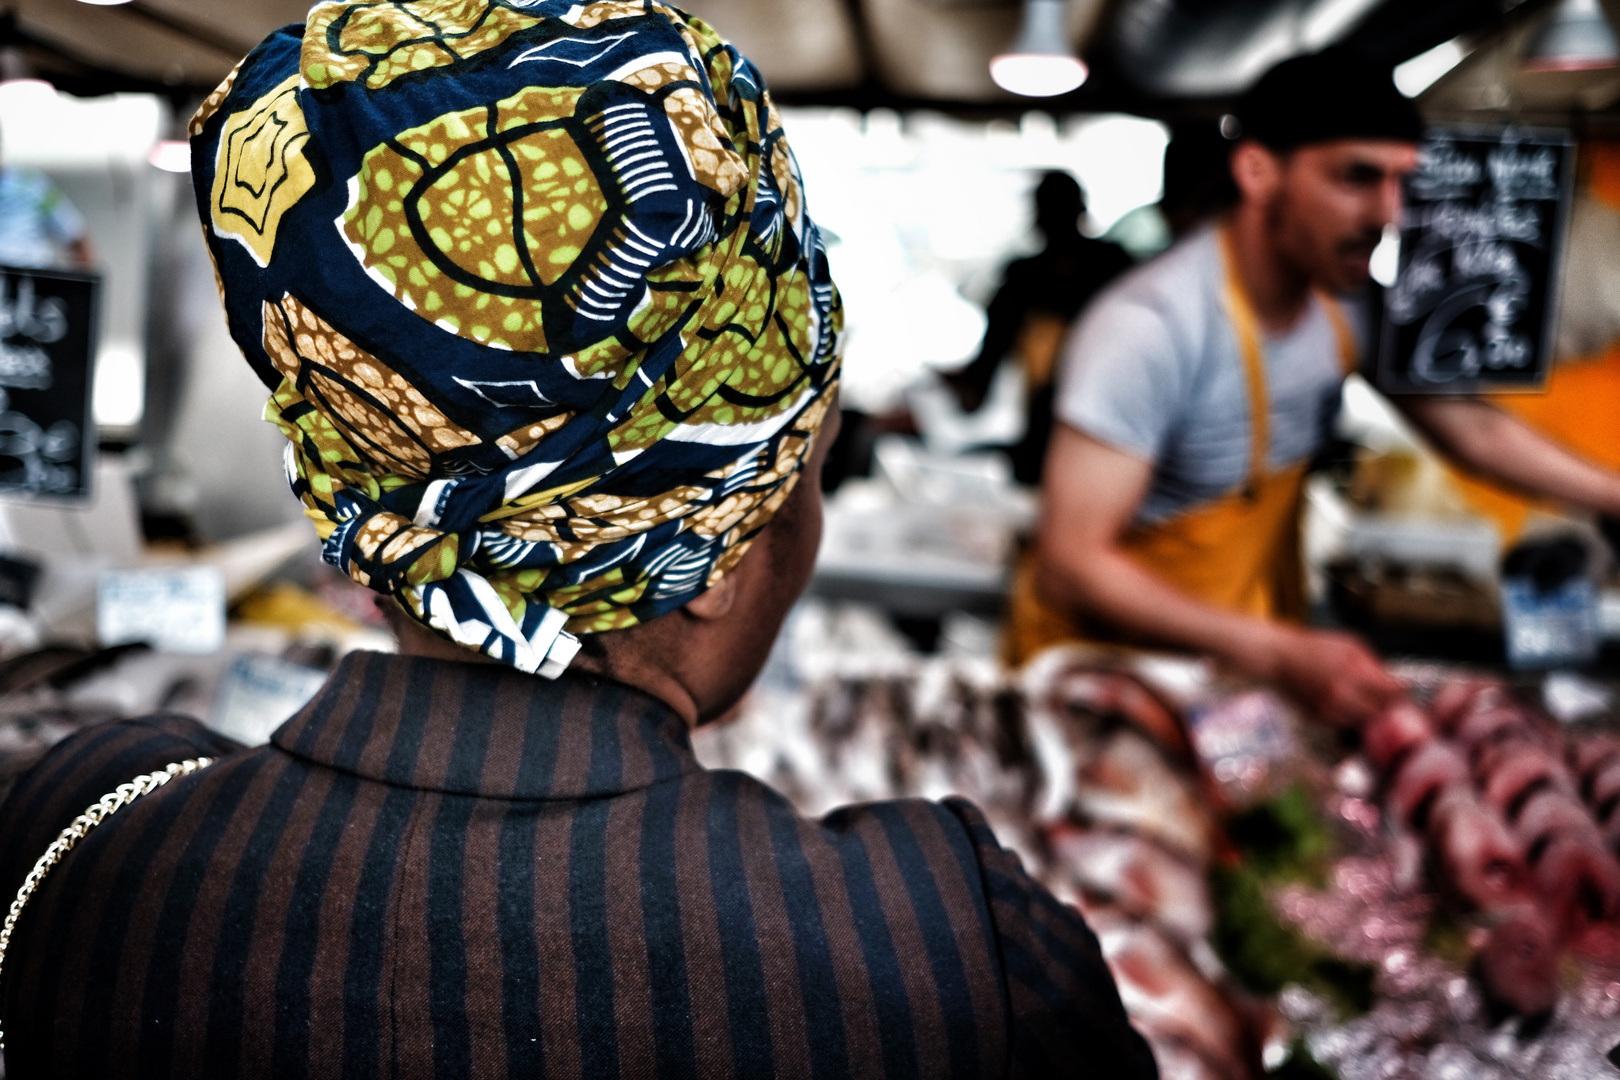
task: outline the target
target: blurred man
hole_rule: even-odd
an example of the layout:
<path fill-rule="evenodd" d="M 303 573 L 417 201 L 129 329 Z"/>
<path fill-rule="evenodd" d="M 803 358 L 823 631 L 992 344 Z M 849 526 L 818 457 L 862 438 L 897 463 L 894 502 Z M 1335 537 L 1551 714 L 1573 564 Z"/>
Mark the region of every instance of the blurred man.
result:
<path fill-rule="evenodd" d="M 193 120 L 193 177 L 233 336 L 272 392 L 267 413 L 288 437 L 287 473 L 331 563 L 379 593 L 397 628 L 402 654 L 354 653 L 265 747 L 240 748 L 192 721 L 166 716 L 106 725 L 64 742 L 0 806 L 0 880 L 19 883 L 75 813 L 133 777 L 176 764 L 177 778 L 112 817 L 61 862 L 18 918 L 3 970 L 7 1077 L 325 1078 L 1153 1076 L 1151 1055 L 1128 1023 L 1095 938 L 1080 915 L 1033 882 L 964 800 L 850 806 L 815 822 L 748 775 L 706 770 L 693 755 L 688 730 L 723 716 L 749 687 L 811 571 L 822 525 L 817 475 L 836 427 L 842 310 L 781 124 L 757 70 L 705 25 L 661 3 L 324 3 L 256 48 Z"/>
<path fill-rule="evenodd" d="M 1400 688 L 1374 655 L 1353 636 L 1305 628 L 1298 528 L 1305 469 L 1328 434 L 1344 377 L 1356 367 L 1361 345 L 1335 297 L 1367 285 L 1370 255 L 1400 210 L 1402 181 L 1415 168 L 1422 125 L 1413 105 L 1394 89 L 1388 72 L 1332 52 L 1285 61 L 1262 78 L 1238 109 L 1244 132 L 1230 159 L 1240 203 L 1217 224 L 1198 231 L 1100 296 L 1065 346 L 1038 538 L 1015 583 L 1008 649 L 1020 661 L 1051 642 L 1080 637 L 1177 647 L 1209 654 L 1243 672 L 1279 684 L 1330 720 L 1352 724 L 1381 707 Z M 1620 510 L 1620 477 L 1575 457 L 1484 402 L 1459 398 L 1406 398 L 1398 406 L 1454 461 L 1508 484 L 1606 513 Z"/>
<path fill-rule="evenodd" d="M 1046 172 L 1035 190 L 1035 224 L 1046 240 L 1042 252 L 1008 264 L 1002 284 L 989 306 L 987 330 L 978 357 L 963 370 L 945 377 L 961 405 L 970 412 L 979 409 L 1003 360 L 1014 355 L 1023 364 L 1026 390 L 1026 424 L 1023 438 L 1010 450 L 1015 478 L 1024 484 L 1038 484 L 1052 429 L 1053 379 L 1058 348 L 1071 323 L 1100 289 L 1131 265 L 1130 257 L 1117 245 L 1083 236 L 1079 225 L 1087 210 L 1083 189 L 1069 173 Z"/>

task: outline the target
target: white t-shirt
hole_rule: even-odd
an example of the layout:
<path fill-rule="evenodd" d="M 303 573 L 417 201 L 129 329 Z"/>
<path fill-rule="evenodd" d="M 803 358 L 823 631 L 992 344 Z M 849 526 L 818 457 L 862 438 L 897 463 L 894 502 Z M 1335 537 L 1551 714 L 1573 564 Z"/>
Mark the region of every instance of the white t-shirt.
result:
<path fill-rule="evenodd" d="M 1135 517 L 1138 524 L 1157 522 L 1241 488 L 1249 472 L 1251 431 L 1247 381 L 1235 331 L 1224 307 L 1225 267 L 1214 226 L 1193 234 L 1152 261 L 1132 271 L 1100 294 L 1068 337 L 1063 348 L 1055 410 L 1058 419 L 1089 436 L 1154 464 L 1152 483 Z M 1270 403 L 1269 465 L 1275 470 L 1312 458 L 1324 444 L 1337 410 L 1343 375 L 1338 336 L 1323 303 L 1316 297 L 1288 333 L 1266 336 L 1263 346 Z"/>

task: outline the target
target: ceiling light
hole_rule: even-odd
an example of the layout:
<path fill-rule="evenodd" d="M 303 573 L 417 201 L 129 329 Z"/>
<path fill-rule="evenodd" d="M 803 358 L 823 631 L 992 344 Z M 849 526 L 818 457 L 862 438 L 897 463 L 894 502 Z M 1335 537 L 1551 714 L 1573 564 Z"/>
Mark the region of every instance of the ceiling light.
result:
<path fill-rule="evenodd" d="M 1317 0 L 1314 6 L 1302 17 L 1297 34 L 1307 51 L 1316 51 L 1327 47 L 1341 40 L 1349 33 L 1379 5 L 1382 0 Z"/>
<path fill-rule="evenodd" d="M 1003 89 L 1022 96 L 1047 97 L 1068 93 L 1082 85 L 1088 74 L 1086 66 L 1074 56 L 1065 57 L 1037 54 L 1004 54 L 993 59 L 991 66 L 992 79 Z"/>
<path fill-rule="evenodd" d="M 1532 42 L 1525 54 L 1525 69 L 1535 71 L 1574 71 L 1613 68 L 1620 62 L 1620 51 L 1614 31 L 1605 17 L 1598 0 L 1562 0 Z"/>
<path fill-rule="evenodd" d="M 175 173 L 189 173 L 191 165 L 191 151 L 189 142 L 181 140 L 162 140 L 157 143 L 148 154 L 148 163 L 163 171 Z"/>
<path fill-rule="evenodd" d="M 1066 37 L 1067 0 L 1026 0 L 1022 27 L 1018 39 L 1009 51 L 995 57 L 990 64 L 992 79 L 1003 89 L 1022 96 L 1047 97 L 1068 93 L 1078 88 L 1087 78 L 1088 68 L 1073 54 Z"/>
<path fill-rule="evenodd" d="M 101 6 L 112 6 L 131 2 L 131 0 L 80 0 L 80 2 Z"/>
<path fill-rule="evenodd" d="M 1442 43 L 1396 66 L 1393 72 L 1394 83 L 1399 91 L 1408 98 L 1416 98 L 1467 57 L 1470 51 L 1459 37 Z"/>

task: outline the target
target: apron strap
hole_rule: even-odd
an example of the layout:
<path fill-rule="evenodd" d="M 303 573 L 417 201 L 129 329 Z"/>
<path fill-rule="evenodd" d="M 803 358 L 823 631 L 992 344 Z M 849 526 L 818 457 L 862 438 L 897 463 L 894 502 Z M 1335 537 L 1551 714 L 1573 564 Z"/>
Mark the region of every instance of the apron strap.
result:
<path fill-rule="evenodd" d="M 1250 494 L 1258 490 L 1260 482 L 1267 475 L 1270 438 L 1269 394 L 1265 368 L 1262 333 L 1259 319 L 1240 277 L 1230 225 L 1223 225 L 1219 233 L 1225 273 L 1223 302 L 1236 334 L 1246 377 L 1251 417 L 1251 440 L 1249 468 L 1244 490 Z M 1347 316 L 1338 300 L 1322 290 L 1315 290 L 1333 328 L 1337 342 L 1341 371 L 1346 377 L 1355 371 L 1358 358 L 1357 344 Z"/>
<path fill-rule="evenodd" d="M 1327 314 L 1335 333 L 1338 345 L 1341 370 L 1346 377 L 1355 373 L 1358 365 L 1359 353 L 1357 342 L 1348 318 L 1340 301 L 1325 291 L 1317 289 L 1317 296 Z"/>
<path fill-rule="evenodd" d="M 1269 452 L 1269 400 L 1259 319 L 1240 279 L 1231 228 L 1224 224 L 1219 231 L 1225 272 L 1223 302 L 1237 336 L 1240 356 L 1244 366 L 1250 407 L 1250 428 L 1251 440 L 1249 470 L 1245 483 L 1245 492 L 1252 496 L 1266 475 Z"/>

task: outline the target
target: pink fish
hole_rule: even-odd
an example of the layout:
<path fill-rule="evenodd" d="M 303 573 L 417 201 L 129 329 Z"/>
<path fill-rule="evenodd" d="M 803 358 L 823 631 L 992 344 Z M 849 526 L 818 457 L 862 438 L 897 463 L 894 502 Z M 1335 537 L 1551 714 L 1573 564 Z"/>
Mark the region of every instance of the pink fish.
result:
<path fill-rule="evenodd" d="M 1387 771 L 1404 755 L 1419 745 L 1434 738 L 1434 729 L 1427 715 L 1411 702 L 1402 700 L 1386 708 L 1369 722 L 1362 732 L 1363 746 L 1369 758 L 1378 770 Z"/>
<path fill-rule="evenodd" d="M 1549 1013 L 1556 1004 L 1559 994 L 1558 962 L 1559 946 L 1557 935 L 1544 917 L 1533 909 L 1525 908 L 1494 928 L 1476 959 L 1476 970 L 1488 1004 L 1496 1015 L 1517 1014 L 1529 1017 L 1538 1017 Z"/>
<path fill-rule="evenodd" d="M 1499 816 L 1480 802 L 1471 790 L 1453 786 L 1440 793 L 1429 815 L 1427 831 L 1432 855 L 1443 883 L 1474 907 L 1488 912 L 1526 900 L 1527 875 L 1519 846 Z"/>
<path fill-rule="evenodd" d="M 1390 786 L 1388 797 L 1389 809 L 1397 821 L 1421 829 L 1431 808 L 1441 792 L 1450 787 L 1466 787 L 1469 783 L 1469 772 L 1466 764 L 1458 752 L 1441 740 L 1433 740 L 1419 746 L 1409 754 L 1399 767 Z"/>

